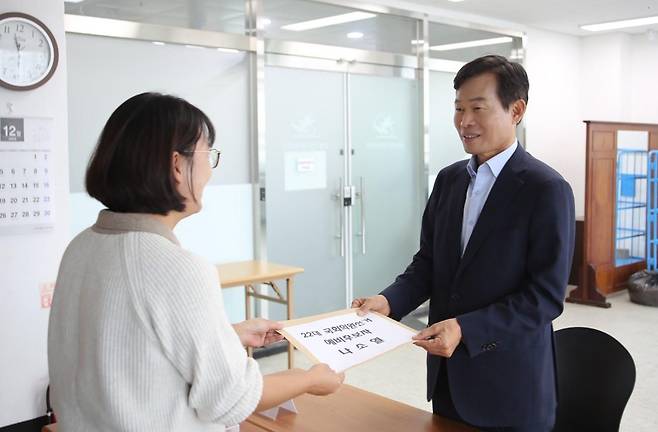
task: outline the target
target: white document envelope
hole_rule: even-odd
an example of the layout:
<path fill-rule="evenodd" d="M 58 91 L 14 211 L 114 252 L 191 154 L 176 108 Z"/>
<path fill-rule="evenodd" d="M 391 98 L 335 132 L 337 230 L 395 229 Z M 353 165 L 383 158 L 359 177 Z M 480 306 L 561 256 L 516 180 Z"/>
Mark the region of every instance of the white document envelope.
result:
<path fill-rule="evenodd" d="M 376 312 L 371 312 L 364 316 L 358 316 L 355 309 L 348 309 L 296 320 L 284 322 L 284 328 L 279 332 L 300 350 L 304 352 L 316 363 L 326 363 L 335 371 L 340 372 L 371 359 L 407 343 L 411 343 L 416 331 Z"/>

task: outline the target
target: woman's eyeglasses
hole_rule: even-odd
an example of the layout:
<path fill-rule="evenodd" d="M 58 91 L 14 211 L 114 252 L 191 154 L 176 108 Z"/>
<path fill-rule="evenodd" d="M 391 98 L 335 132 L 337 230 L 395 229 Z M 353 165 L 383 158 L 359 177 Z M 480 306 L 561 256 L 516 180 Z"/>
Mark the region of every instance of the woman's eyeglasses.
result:
<path fill-rule="evenodd" d="M 221 152 L 217 149 L 211 149 L 207 150 L 202 150 L 186 151 L 183 153 L 188 153 L 203 152 L 208 153 L 208 160 L 211 168 L 213 169 L 217 167 L 219 163 Z"/>

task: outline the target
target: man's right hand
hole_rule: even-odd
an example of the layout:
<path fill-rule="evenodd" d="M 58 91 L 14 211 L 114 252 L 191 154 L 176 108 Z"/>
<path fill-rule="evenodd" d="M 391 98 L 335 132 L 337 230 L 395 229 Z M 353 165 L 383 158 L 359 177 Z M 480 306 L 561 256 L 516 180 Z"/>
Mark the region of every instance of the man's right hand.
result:
<path fill-rule="evenodd" d="M 351 305 L 352 308 L 360 308 L 357 312 L 358 316 L 362 316 L 366 314 L 371 311 L 374 311 L 382 314 L 383 315 L 388 316 L 391 311 L 389 303 L 386 297 L 382 295 L 377 295 L 365 298 L 360 298 L 354 299 Z"/>

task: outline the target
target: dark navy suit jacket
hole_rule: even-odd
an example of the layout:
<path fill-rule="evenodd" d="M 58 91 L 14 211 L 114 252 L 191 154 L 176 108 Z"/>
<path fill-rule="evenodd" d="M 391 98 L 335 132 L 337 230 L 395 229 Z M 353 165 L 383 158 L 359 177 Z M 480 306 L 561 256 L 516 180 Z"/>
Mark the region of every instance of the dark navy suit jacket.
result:
<path fill-rule="evenodd" d="M 552 320 L 561 315 L 574 247 L 575 225 L 573 192 L 567 182 L 555 171 L 518 146 L 494 183 L 465 250 L 461 256 L 461 232 L 464 203 L 470 178 L 466 169 L 467 161 L 460 161 L 442 170 L 437 177 L 423 216 L 420 248 L 407 268 L 383 293 L 391 307 L 391 317 L 399 319 L 430 299 L 429 325 L 455 316 L 462 329 L 462 341 L 449 359 L 431 355 L 427 358 L 427 397 L 432 398 L 440 368 L 446 367 L 450 390 L 456 410 L 465 421 L 482 426 L 512 426 L 553 421 L 556 405 L 556 374 Z"/>

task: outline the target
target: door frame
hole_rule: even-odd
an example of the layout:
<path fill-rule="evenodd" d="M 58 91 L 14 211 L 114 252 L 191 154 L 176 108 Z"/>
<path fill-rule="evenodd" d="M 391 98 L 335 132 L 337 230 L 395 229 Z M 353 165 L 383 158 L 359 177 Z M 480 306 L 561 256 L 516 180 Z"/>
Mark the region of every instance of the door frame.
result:
<path fill-rule="evenodd" d="M 310 57 L 273 53 L 265 53 L 265 67 L 273 67 L 337 73 L 341 74 L 343 82 L 343 98 L 344 134 L 343 151 L 345 155 L 342 176 L 345 181 L 339 202 L 343 202 L 346 198 L 351 200 L 350 205 L 343 206 L 341 249 L 345 251 L 343 258 L 345 265 L 345 293 L 346 307 L 350 306 L 351 300 L 354 296 L 354 262 L 352 250 L 354 228 L 353 227 L 353 208 L 356 197 L 357 186 L 353 184 L 351 155 L 353 151 L 351 134 L 350 79 L 353 74 L 408 79 L 420 82 L 421 74 L 415 67 L 400 66 L 365 63 L 358 63 L 354 61 L 348 61 L 341 57 L 337 59 Z M 421 155 L 422 165 L 418 167 L 419 184 L 427 185 L 426 176 L 429 165 L 429 154 L 425 151 L 426 145 L 422 139 L 422 146 L 418 150 Z M 258 221 L 264 237 L 267 233 L 266 202 L 263 200 L 262 211 Z M 418 136 L 423 135 L 421 107 L 419 107 L 418 130 Z M 417 191 L 419 202 L 424 202 L 427 192 L 424 188 Z M 266 249 L 267 245 L 261 244 L 262 249 Z M 420 92 L 418 101 L 423 100 Z M 261 240 L 266 243 L 266 236 Z M 264 182 L 261 190 L 265 190 Z M 267 171 L 265 165 L 262 170 Z M 265 76 L 264 70 L 261 76 Z M 423 90 L 419 87 L 419 92 Z"/>

